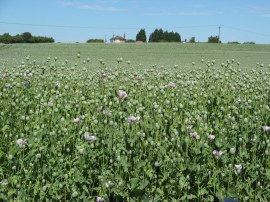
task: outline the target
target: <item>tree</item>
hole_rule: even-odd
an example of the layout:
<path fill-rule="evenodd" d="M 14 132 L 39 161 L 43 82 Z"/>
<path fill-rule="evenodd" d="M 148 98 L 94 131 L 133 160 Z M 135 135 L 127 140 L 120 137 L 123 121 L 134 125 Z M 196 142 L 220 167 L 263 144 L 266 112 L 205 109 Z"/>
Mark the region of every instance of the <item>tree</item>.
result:
<path fill-rule="evenodd" d="M 162 41 L 163 37 L 163 30 L 161 29 L 155 29 L 153 33 L 151 33 L 149 38 L 149 42 L 158 42 Z"/>
<path fill-rule="evenodd" d="M 5 33 L 2 35 L 0 35 L 0 43 L 54 43 L 54 39 L 52 37 L 34 36 L 29 32 L 25 32 L 20 35 L 11 36 L 9 33 Z"/>
<path fill-rule="evenodd" d="M 161 29 L 155 29 L 153 33 L 151 33 L 149 38 L 149 42 L 181 42 L 181 36 L 176 32 L 172 32 L 164 31 Z"/>
<path fill-rule="evenodd" d="M 247 42 L 243 42 L 243 44 L 255 44 L 255 42 L 249 41 Z"/>
<path fill-rule="evenodd" d="M 220 43 L 219 38 L 218 36 L 212 36 L 208 37 L 208 43 Z"/>
<path fill-rule="evenodd" d="M 102 39 L 91 39 L 87 40 L 87 43 L 104 43 L 104 40 Z"/>
<path fill-rule="evenodd" d="M 190 38 L 189 43 L 195 43 L 195 37 L 191 37 L 191 40 Z"/>
<path fill-rule="evenodd" d="M 147 39 L 145 29 L 141 29 L 136 36 L 136 41 L 141 41 L 146 42 Z"/>
<path fill-rule="evenodd" d="M 15 35 L 17 36 L 13 36 L 11 39 L 11 43 L 23 43 L 24 41 L 21 35 Z"/>
<path fill-rule="evenodd" d="M 181 42 L 181 37 L 179 33 L 175 32 L 174 35 L 173 42 Z"/>
<path fill-rule="evenodd" d="M 7 44 L 12 42 L 12 36 L 8 33 L 4 33 L 4 34 L 0 36 L 0 43 L 4 43 Z"/>
<path fill-rule="evenodd" d="M 22 37 L 25 43 L 30 43 L 32 39 L 32 34 L 29 32 L 24 32 L 23 34 L 22 32 Z"/>

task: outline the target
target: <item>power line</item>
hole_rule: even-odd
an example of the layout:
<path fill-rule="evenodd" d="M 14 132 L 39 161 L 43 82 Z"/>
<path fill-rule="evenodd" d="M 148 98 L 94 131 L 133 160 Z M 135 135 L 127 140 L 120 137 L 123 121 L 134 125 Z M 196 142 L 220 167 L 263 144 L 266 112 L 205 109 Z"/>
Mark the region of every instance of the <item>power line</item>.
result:
<path fill-rule="evenodd" d="M 42 24 L 24 23 L 16 22 L 12 22 L 0 21 L 0 24 L 13 25 L 26 26 L 39 27 L 43 27 L 62 28 L 81 29 L 105 29 L 103 30 L 123 29 L 128 30 L 126 29 L 133 30 L 137 30 L 142 28 L 147 29 L 156 29 L 157 27 L 119 27 L 99 26 L 82 26 L 66 25 L 62 25 Z M 199 28 L 218 27 L 219 31 L 218 35 L 220 40 L 221 34 L 221 25 L 200 25 L 194 26 L 190 25 L 192 26 L 159 26 L 161 27 L 169 29 L 182 29 Z M 225 25 L 222 25 L 222 28 L 223 27 L 243 32 L 248 33 L 255 35 L 265 36 L 266 37 L 270 37 L 270 34 L 261 33 L 255 32 L 248 30 L 243 29 Z"/>
<path fill-rule="evenodd" d="M 25 26 L 42 27 L 48 27 L 61 28 L 65 28 L 82 29 L 141 29 L 142 27 L 115 27 L 91 26 L 82 26 L 64 25 L 59 25 L 41 24 L 23 23 L 14 22 L 10 22 L 0 21 L 0 24 L 16 25 Z M 191 28 L 202 28 L 211 27 L 215 27 L 218 25 L 203 25 L 199 26 L 183 26 L 165 27 L 168 28 L 178 29 Z M 154 29 L 157 27 L 144 27 L 146 29 Z"/>
<path fill-rule="evenodd" d="M 265 37 L 270 37 L 270 34 L 267 34 L 255 32 L 243 29 L 233 27 L 229 26 L 225 25 L 227 26 L 224 25 L 223 27 L 235 30 L 248 33 L 256 35 L 267 36 Z"/>

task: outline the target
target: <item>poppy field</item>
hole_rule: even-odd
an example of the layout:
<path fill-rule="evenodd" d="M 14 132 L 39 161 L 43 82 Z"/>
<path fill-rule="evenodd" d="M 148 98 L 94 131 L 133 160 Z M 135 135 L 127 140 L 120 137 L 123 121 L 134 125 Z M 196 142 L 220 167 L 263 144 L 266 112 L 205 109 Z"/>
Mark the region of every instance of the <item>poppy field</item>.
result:
<path fill-rule="evenodd" d="M 201 58 L 196 55 L 182 66 L 174 61 L 166 61 L 167 65 L 146 61 L 134 61 L 131 53 L 129 58 L 119 56 L 108 62 L 106 56 L 93 59 L 87 52 L 77 51 L 67 58 L 63 56 L 21 55 L 17 58 L 5 53 L 0 48 L 0 53 L 11 60 L 1 59 L 0 82 L 0 199 L 7 201 L 146 201 L 223 201 L 227 198 L 243 201 L 270 201 L 270 63 L 267 58 L 261 58 L 261 62 L 256 61 L 247 68 L 237 60 L 237 55 L 233 58 L 222 58 L 220 54 L 216 59 Z"/>

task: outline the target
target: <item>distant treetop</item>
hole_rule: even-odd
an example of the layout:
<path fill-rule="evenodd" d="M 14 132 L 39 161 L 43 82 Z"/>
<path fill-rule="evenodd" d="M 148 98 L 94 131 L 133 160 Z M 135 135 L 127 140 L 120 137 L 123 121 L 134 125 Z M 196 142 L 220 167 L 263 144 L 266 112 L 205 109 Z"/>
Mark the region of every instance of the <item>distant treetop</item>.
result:
<path fill-rule="evenodd" d="M 168 32 L 166 29 L 165 33 L 162 29 L 155 29 L 153 33 L 151 33 L 149 38 L 149 42 L 181 42 L 181 37 L 179 33 L 175 32 Z"/>
<path fill-rule="evenodd" d="M 53 43 L 55 42 L 53 38 L 52 37 L 36 36 L 31 36 L 33 35 L 29 32 L 24 32 L 24 33 L 13 36 L 12 37 L 9 33 L 5 33 L 2 35 L 0 35 L 0 43 L 6 43 L 4 44 L 15 43 Z"/>

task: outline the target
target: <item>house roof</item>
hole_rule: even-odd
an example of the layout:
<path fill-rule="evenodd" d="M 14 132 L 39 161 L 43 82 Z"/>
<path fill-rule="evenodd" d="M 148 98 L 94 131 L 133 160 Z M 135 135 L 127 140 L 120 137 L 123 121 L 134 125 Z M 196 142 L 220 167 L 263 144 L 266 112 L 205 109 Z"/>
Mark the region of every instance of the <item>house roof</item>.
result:
<path fill-rule="evenodd" d="M 110 39 L 111 40 L 127 40 L 123 37 L 119 36 L 115 36 Z"/>

